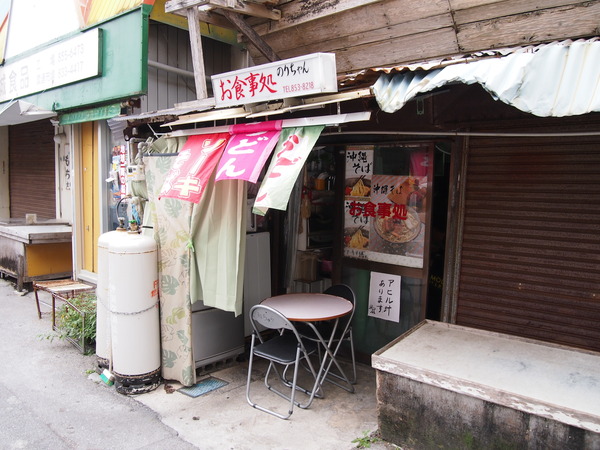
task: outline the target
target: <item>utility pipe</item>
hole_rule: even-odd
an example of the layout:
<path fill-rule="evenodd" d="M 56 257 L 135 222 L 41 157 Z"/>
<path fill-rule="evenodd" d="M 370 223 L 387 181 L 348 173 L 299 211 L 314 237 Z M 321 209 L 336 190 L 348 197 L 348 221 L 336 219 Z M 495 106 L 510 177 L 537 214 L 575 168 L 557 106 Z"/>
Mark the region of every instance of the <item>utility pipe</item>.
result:
<path fill-rule="evenodd" d="M 387 135 L 392 136 L 396 135 L 400 136 L 411 135 L 436 136 L 465 136 L 488 137 L 567 137 L 590 136 L 600 136 L 600 131 L 580 132 L 576 132 L 568 133 L 564 132 L 552 133 L 520 133 L 476 132 L 465 132 L 453 131 L 441 132 L 433 131 L 429 132 L 423 131 L 410 131 L 374 132 L 362 131 L 360 132 L 324 133 L 320 136 L 335 136 L 340 134 L 349 135 L 360 135 L 364 136 L 375 135 Z"/>

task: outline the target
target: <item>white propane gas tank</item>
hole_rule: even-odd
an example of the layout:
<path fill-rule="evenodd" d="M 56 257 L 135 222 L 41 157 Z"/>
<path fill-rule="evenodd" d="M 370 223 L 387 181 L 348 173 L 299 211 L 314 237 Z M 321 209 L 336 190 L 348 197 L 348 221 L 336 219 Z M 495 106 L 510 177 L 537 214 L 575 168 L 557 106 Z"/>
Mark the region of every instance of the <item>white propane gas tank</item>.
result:
<path fill-rule="evenodd" d="M 125 239 L 118 238 L 109 243 L 108 251 L 109 279 L 108 277 L 112 351 L 112 372 L 115 378 L 115 387 L 118 392 L 125 394 L 138 394 L 155 389 L 160 383 L 160 333 L 158 299 L 157 245 L 153 238 L 135 233 L 128 232 Z"/>
<path fill-rule="evenodd" d="M 125 229 L 119 229 L 102 234 L 98 239 L 98 249 L 97 253 L 98 265 L 98 277 L 96 291 L 97 302 L 96 313 L 96 344 L 97 366 L 100 372 L 109 368 L 110 364 L 111 342 L 110 317 L 109 300 L 109 290 L 108 281 L 109 277 L 108 252 L 109 244 L 115 240 L 124 238 L 128 235 Z"/>

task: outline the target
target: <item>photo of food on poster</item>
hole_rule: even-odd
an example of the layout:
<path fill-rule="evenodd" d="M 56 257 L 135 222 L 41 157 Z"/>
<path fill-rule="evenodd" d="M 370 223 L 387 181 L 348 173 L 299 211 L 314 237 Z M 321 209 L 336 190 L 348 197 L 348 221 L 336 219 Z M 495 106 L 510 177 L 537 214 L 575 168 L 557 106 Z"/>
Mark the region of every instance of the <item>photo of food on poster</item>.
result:
<path fill-rule="evenodd" d="M 372 172 L 373 151 L 361 147 L 354 149 L 350 147 L 346 153 L 346 167 L 344 237 L 344 256 L 347 257 L 418 268 L 423 268 L 424 241 L 426 214 L 426 202 L 428 185 L 426 173 L 418 175 L 382 175 Z M 356 173 L 357 161 L 363 161 L 371 170 L 363 175 Z M 413 159 L 420 155 L 415 153 Z"/>
<path fill-rule="evenodd" d="M 345 179 L 344 192 L 345 196 L 344 241 L 344 256 L 360 259 L 367 259 L 367 253 L 369 244 L 370 222 L 368 216 L 362 214 L 350 215 L 352 205 L 363 210 L 370 197 L 373 162 L 373 146 L 353 146 L 346 151 Z"/>

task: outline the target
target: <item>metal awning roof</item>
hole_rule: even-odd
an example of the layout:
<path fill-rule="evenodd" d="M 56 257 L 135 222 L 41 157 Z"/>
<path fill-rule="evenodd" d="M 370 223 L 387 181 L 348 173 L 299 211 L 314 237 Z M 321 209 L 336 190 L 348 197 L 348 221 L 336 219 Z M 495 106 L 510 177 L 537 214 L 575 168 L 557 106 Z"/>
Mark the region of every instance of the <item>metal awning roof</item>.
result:
<path fill-rule="evenodd" d="M 183 125 L 235 118 L 246 118 L 251 119 L 268 116 L 273 116 L 308 109 L 318 108 L 325 105 L 333 103 L 337 103 L 360 98 L 374 96 L 370 88 L 302 98 L 296 98 L 286 99 L 274 102 L 257 104 L 252 104 L 241 106 L 225 108 L 216 108 L 193 114 L 179 116 L 178 120 L 165 124 L 167 126 Z"/>
<path fill-rule="evenodd" d="M 526 112 L 543 117 L 553 116 L 558 117 L 578 115 L 600 111 L 600 40 L 596 38 L 588 40 L 566 41 L 498 52 L 495 56 L 448 60 L 379 70 L 386 73 L 381 75 L 372 88 L 381 109 L 389 113 L 397 111 L 418 94 L 429 92 L 444 85 L 461 82 L 467 84 L 479 83 L 495 98 Z"/>
<path fill-rule="evenodd" d="M 293 98 L 277 101 L 225 108 L 214 108 L 215 102 L 214 98 L 202 99 L 177 105 L 173 108 L 131 115 L 115 117 L 114 121 L 127 121 L 154 122 L 172 120 L 163 126 L 171 126 L 191 124 L 211 122 L 233 118 L 243 118 L 252 119 L 289 113 L 301 110 L 318 108 L 328 104 L 337 103 L 367 97 L 374 97 L 370 88 L 363 88 L 343 92 L 299 98 Z"/>
<path fill-rule="evenodd" d="M 559 117 L 600 111 L 600 37 L 586 40 L 564 41 L 530 46 L 495 49 L 389 67 L 374 67 L 359 72 L 338 77 L 338 84 L 343 91 L 336 94 L 325 95 L 231 108 L 215 108 L 214 97 L 181 104 L 169 109 L 119 117 L 114 120 L 142 121 L 146 122 L 172 120 L 167 126 L 183 125 L 214 121 L 226 116 L 250 119 L 266 116 L 272 116 L 358 98 L 375 96 L 382 110 L 386 112 L 395 112 L 417 95 L 428 92 L 447 84 L 462 82 L 468 84 L 479 83 L 495 98 L 534 115 Z M 361 85 L 370 87 L 356 88 Z"/>
<path fill-rule="evenodd" d="M 14 125 L 31 122 L 48 118 L 55 117 L 57 112 L 42 109 L 28 102 L 21 100 L 11 100 L 0 112 L 0 126 Z"/>
<path fill-rule="evenodd" d="M 198 100 L 179 104 L 172 108 L 165 109 L 124 116 L 115 117 L 114 121 L 162 121 L 166 119 L 170 119 L 195 112 L 203 111 L 214 108 L 215 102 L 214 98 L 208 98 L 206 99 Z"/>

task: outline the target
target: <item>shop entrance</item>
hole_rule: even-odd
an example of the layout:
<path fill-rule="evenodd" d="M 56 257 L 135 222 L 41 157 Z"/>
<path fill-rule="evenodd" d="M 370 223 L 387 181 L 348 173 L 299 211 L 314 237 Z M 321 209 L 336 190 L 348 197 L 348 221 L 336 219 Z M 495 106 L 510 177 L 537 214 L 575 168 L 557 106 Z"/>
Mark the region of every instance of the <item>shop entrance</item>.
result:
<path fill-rule="evenodd" d="M 411 328 L 425 318 L 439 320 L 444 276 L 445 243 L 452 141 L 426 141 L 328 144 L 315 147 L 298 182 L 298 201 L 290 200 L 287 218 L 297 215 L 300 227 L 288 229 L 296 240 L 295 259 L 287 258 L 287 262 L 295 265 L 293 277 L 287 285 L 291 292 L 321 292 L 332 284 L 343 283 L 352 287 L 356 294 L 357 301 L 353 324 L 355 349 L 358 357 L 367 363 L 372 353 Z M 383 308 L 375 315 L 373 280 L 382 278 L 399 281 L 401 285 L 394 294 L 400 299 L 390 310 L 395 317 L 383 317 Z M 384 218 L 387 209 L 401 215 L 406 222 Z M 357 169 L 363 163 L 368 166 Z M 410 221 L 411 227 L 403 226 Z"/>

